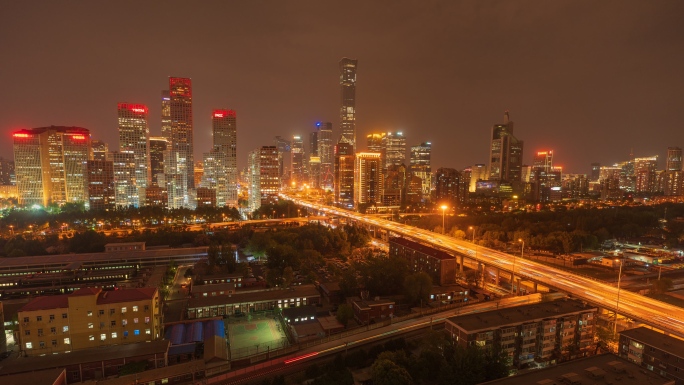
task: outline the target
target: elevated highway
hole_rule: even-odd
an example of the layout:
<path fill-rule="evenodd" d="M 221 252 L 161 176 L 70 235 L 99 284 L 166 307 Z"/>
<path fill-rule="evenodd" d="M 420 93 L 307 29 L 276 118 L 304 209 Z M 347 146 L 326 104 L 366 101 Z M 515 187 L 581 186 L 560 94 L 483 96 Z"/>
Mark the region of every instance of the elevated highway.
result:
<path fill-rule="evenodd" d="M 551 287 L 611 311 L 650 325 L 667 333 L 684 339 L 684 309 L 625 290 L 620 290 L 610 285 L 536 262 L 484 247 L 426 230 L 372 216 L 311 202 L 286 194 L 281 194 L 281 198 L 290 200 L 300 205 L 327 215 L 340 216 L 372 226 L 384 229 L 391 234 L 410 238 L 448 250 L 456 255 L 474 260 L 487 266 L 497 268 L 511 273 L 517 279 L 529 280 L 542 283 L 546 286 Z"/>

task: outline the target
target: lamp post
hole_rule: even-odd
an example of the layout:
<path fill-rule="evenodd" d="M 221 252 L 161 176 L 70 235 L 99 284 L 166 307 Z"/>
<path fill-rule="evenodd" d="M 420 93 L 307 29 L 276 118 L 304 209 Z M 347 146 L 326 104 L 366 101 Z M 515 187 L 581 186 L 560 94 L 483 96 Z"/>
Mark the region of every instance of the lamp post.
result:
<path fill-rule="evenodd" d="M 617 287 L 616 305 L 615 318 L 613 336 L 615 338 L 617 331 L 618 313 L 619 309 L 620 297 L 620 292 L 621 274 L 624 261 L 624 259 L 623 258 L 620 262 L 619 273 Z"/>
<path fill-rule="evenodd" d="M 443 227 L 442 225 L 443 234 L 445 234 L 445 211 L 448 207 L 446 205 L 442 205 L 440 208 L 442 209 L 443 213 Z"/>
<path fill-rule="evenodd" d="M 472 243 L 474 243 L 474 239 L 475 233 L 474 226 L 469 226 L 469 228 L 472 232 Z"/>

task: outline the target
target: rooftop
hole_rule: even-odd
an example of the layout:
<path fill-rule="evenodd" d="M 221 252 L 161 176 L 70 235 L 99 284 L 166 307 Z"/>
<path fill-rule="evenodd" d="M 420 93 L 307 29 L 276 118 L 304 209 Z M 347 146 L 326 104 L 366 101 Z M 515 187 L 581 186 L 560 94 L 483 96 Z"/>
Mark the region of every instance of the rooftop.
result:
<path fill-rule="evenodd" d="M 63 375 L 66 377 L 65 369 L 60 368 L 29 372 L 25 373 L 12 374 L 0 377 L 0 382 L 7 384 L 27 384 L 29 383 L 33 385 L 53 385 L 59 377 Z"/>
<path fill-rule="evenodd" d="M 684 357 L 684 341 L 644 327 L 637 327 L 639 328 L 630 329 L 620 332 L 620 335 L 636 340 L 646 345 L 652 346 L 658 349 L 669 353 L 672 355 L 679 357 Z"/>
<path fill-rule="evenodd" d="M 413 241 L 404 238 L 396 237 L 390 237 L 389 241 L 390 245 L 393 243 L 399 244 L 399 245 L 410 248 L 417 251 L 421 253 L 441 260 L 450 259 L 455 259 L 455 257 L 443 251 L 435 249 Z"/>
<path fill-rule="evenodd" d="M 611 354 L 604 354 L 571 361 L 539 370 L 531 370 L 521 374 L 484 383 L 494 385 L 554 385 L 577 384 L 609 384 L 632 385 L 665 385 L 673 382 L 652 372 L 645 370 L 635 364 Z"/>
<path fill-rule="evenodd" d="M 470 333 L 481 330 L 488 330 L 508 325 L 515 325 L 532 322 L 544 319 L 557 318 L 562 315 L 578 312 L 585 312 L 592 309 L 596 312 L 596 307 L 585 305 L 580 300 L 564 299 L 551 302 L 544 302 L 516 307 L 490 311 L 473 314 L 461 315 L 448 318 L 447 321 Z"/>
<path fill-rule="evenodd" d="M 196 298 L 190 299 L 188 305 L 189 309 L 202 307 L 217 306 L 228 304 L 271 301 L 295 298 L 310 297 L 321 297 L 314 285 L 302 285 L 300 286 L 295 286 L 291 289 L 287 289 L 263 290 L 244 293 L 237 292 L 228 296 L 220 296 Z"/>
<path fill-rule="evenodd" d="M 13 359 L 6 359 L 0 363 L 0 375 L 27 372 L 38 370 L 56 368 L 63 368 L 84 363 L 97 362 L 105 360 L 136 357 L 157 354 L 164 355 L 167 351 L 171 341 L 163 340 L 156 341 L 117 345 L 88 349 L 74 351 L 69 353 L 30 357 L 20 357 Z"/>
<path fill-rule="evenodd" d="M 70 297 L 89 296 L 98 296 L 97 300 L 97 304 L 105 304 L 131 302 L 135 301 L 150 300 L 154 298 L 157 288 L 150 287 L 144 288 L 123 289 L 110 291 L 103 291 L 99 288 L 82 288 L 73 292 L 74 293 L 52 296 L 43 296 L 35 298 L 18 310 L 20 312 L 55 309 L 64 309 L 68 308 L 68 300 Z"/>

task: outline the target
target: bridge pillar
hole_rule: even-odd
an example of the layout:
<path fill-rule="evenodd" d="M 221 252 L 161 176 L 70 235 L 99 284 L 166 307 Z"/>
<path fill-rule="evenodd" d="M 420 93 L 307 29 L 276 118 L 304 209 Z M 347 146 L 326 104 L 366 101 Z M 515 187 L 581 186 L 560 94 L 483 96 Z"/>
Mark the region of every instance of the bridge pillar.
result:
<path fill-rule="evenodd" d="M 516 295 L 520 295 L 521 282 L 521 278 L 519 277 L 515 277 L 515 281 L 517 282 L 516 286 L 516 290 L 515 291 Z"/>
<path fill-rule="evenodd" d="M 460 255 L 459 262 L 459 269 L 460 273 L 463 273 L 464 271 L 464 258 L 466 258 L 462 255 Z"/>
<path fill-rule="evenodd" d="M 537 282 L 533 282 L 533 293 L 537 293 L 538 291 L 538 284 Z"/>

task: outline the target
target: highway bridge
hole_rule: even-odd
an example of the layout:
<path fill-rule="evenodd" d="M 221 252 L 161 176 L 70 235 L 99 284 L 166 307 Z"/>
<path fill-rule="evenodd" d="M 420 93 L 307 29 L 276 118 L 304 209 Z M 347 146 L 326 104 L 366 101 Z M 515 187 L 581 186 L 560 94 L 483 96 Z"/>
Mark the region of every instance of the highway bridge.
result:
<path fill-rule="evenodd" d="M 494 268 L 507 272 L 518 280 L 533 281 L 569 294 L 575 297 L 597 305 L 602 308 L 652 326 L 666 333 L 684 338 L 684 309 L 625 290 L 621 290 L 608 284 L 529 260 L 437 233 L 384 219 L 371 215 L 366 215 L 301 199 L 288 194 L 280 194 L 281 198 L 293 201 L 297 204 L 325 215 L 343 217 L 369 226 L 383 229 L 392 235 L 403 236 L 447 250 L 459 258 L 462 267 L 464 258 L 475 260 L 488 268 Z"/>

